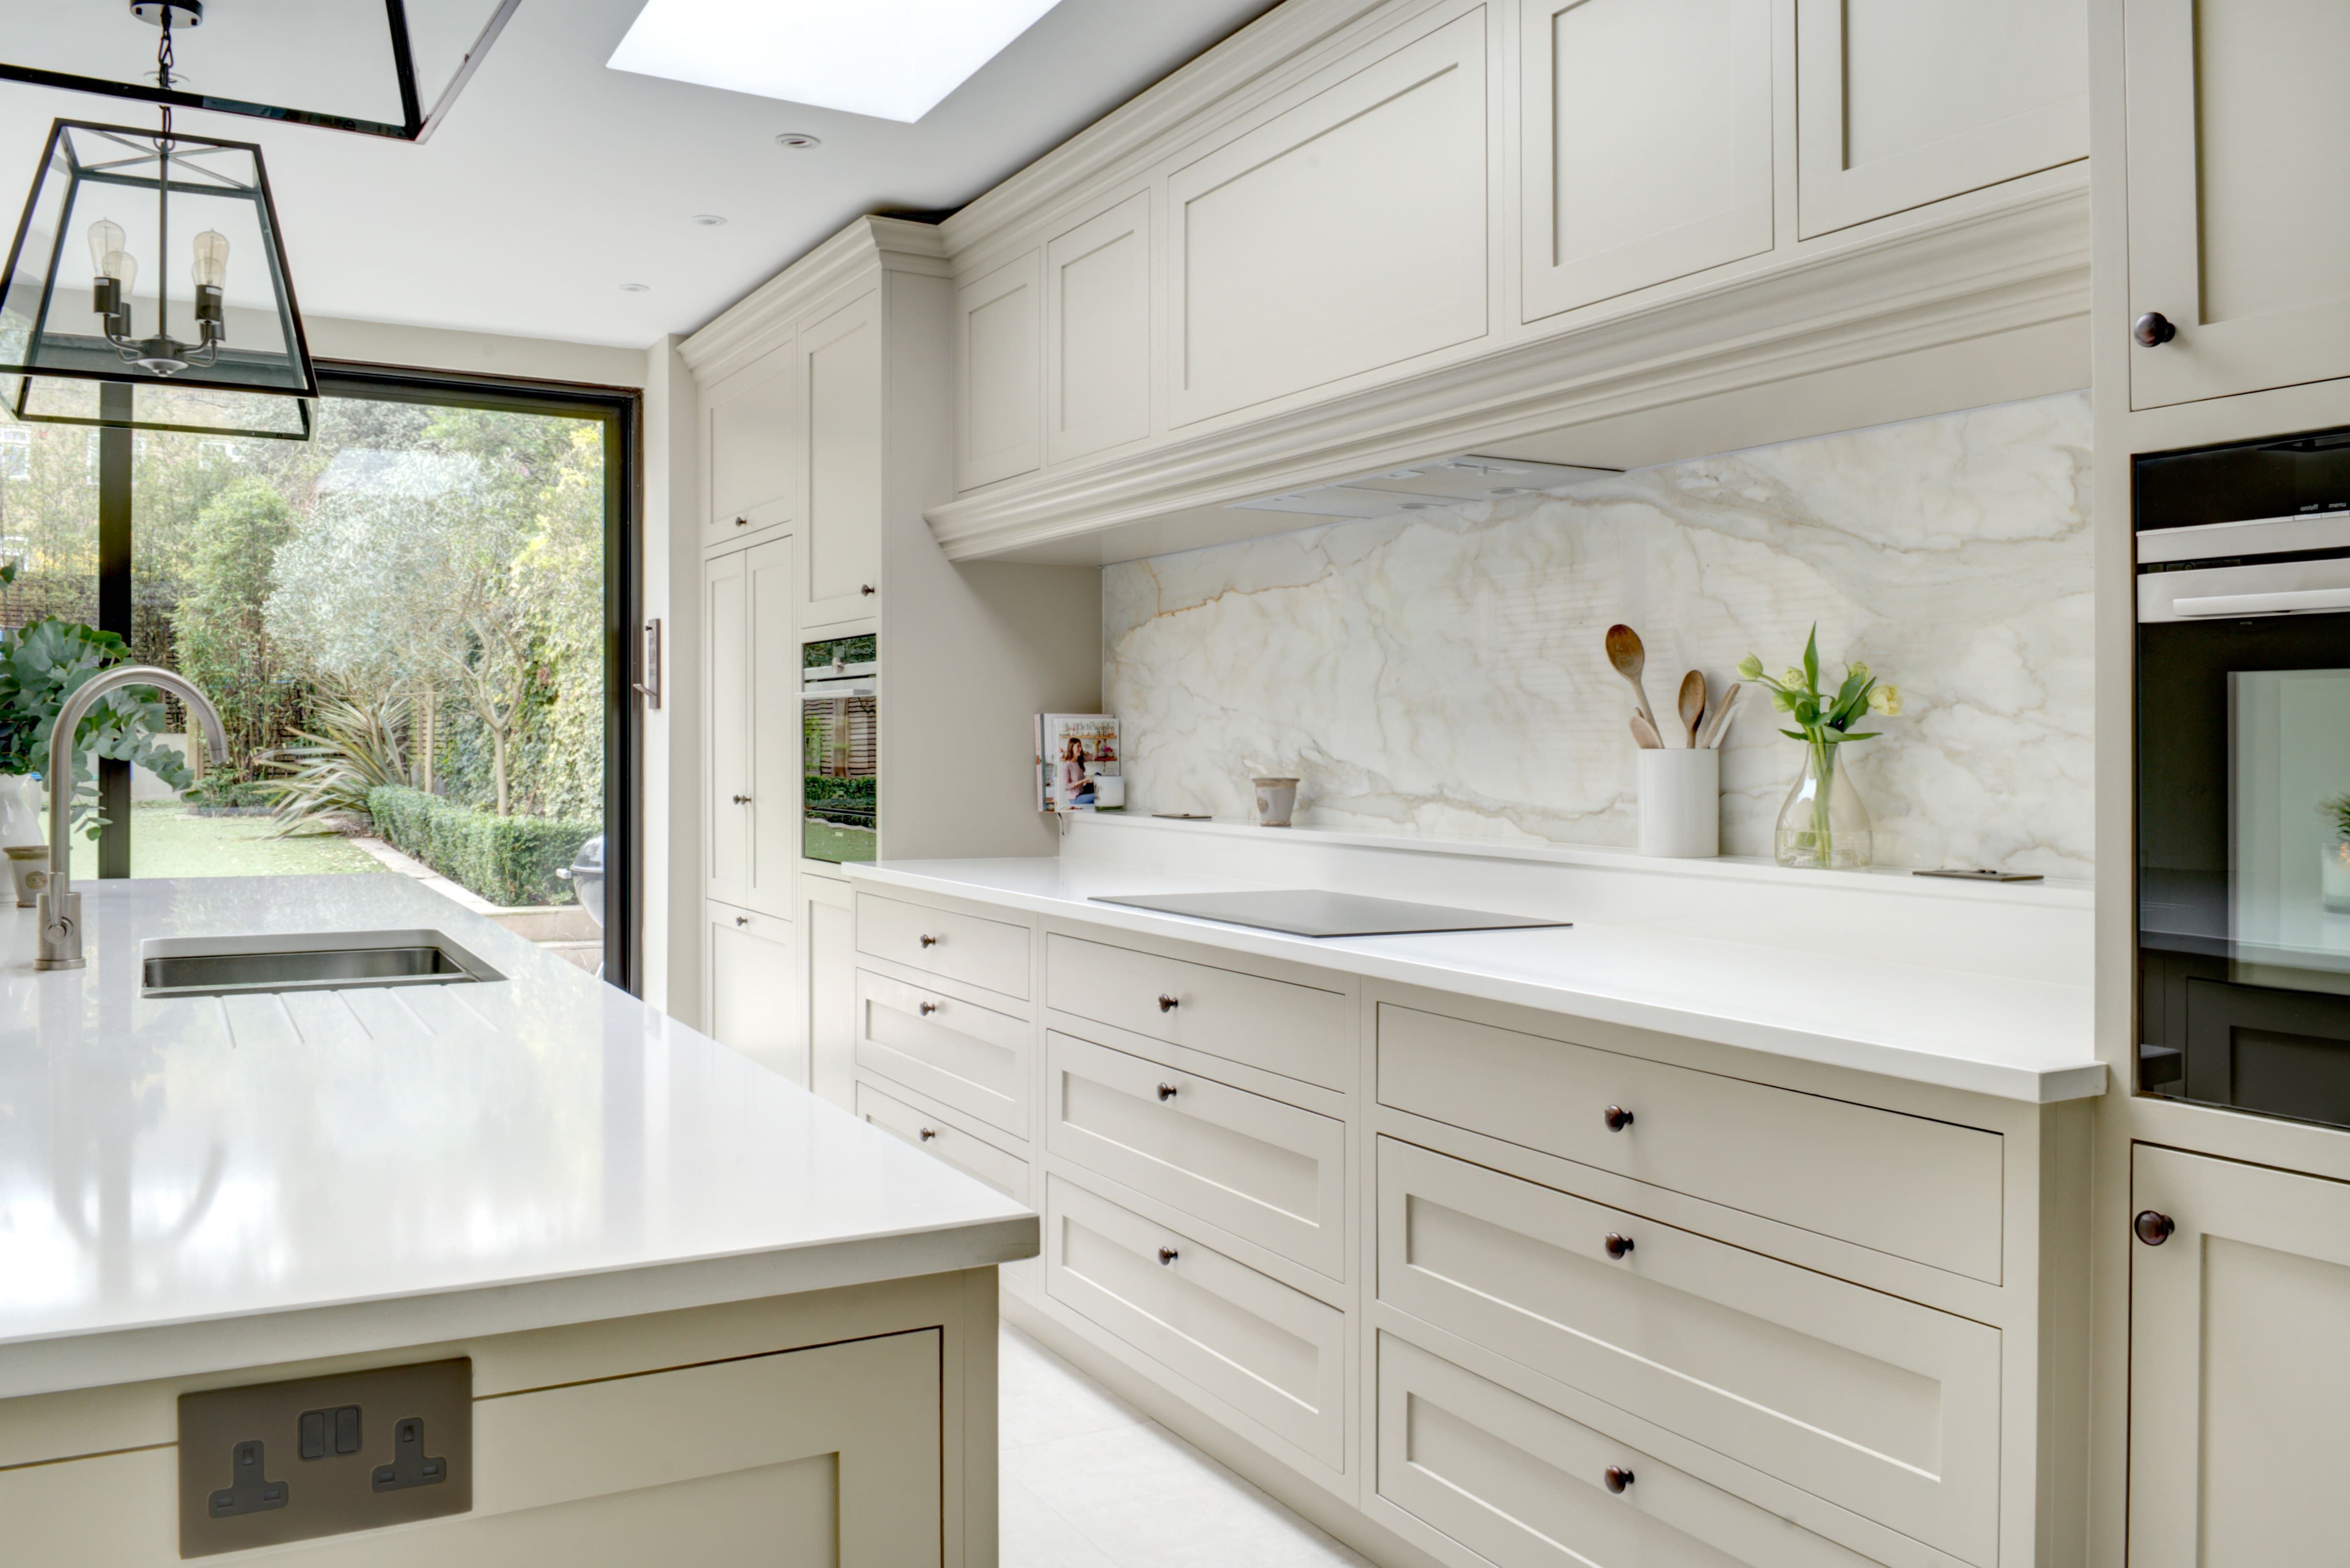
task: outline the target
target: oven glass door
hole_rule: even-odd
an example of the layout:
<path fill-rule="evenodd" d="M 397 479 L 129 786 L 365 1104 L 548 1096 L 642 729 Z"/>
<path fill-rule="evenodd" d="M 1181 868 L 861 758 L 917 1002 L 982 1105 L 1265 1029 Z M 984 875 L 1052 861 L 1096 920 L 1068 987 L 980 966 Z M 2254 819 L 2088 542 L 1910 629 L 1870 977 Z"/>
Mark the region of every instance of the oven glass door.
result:
<path fill-rule="evenodd" d="M 837 864 L 872 862 L 878 854 L 877 704 L 872 695 L 809 695 L 803 699 L 803 854 L 806 858 Z"/>
<path fill-rule="evenodd" d="M 2350 1127 L 2350 613 L 2145 623 L 2138 628 L 2138 877 L 2141 1002 L 2140 1091 L 2303 1120 Z"/>

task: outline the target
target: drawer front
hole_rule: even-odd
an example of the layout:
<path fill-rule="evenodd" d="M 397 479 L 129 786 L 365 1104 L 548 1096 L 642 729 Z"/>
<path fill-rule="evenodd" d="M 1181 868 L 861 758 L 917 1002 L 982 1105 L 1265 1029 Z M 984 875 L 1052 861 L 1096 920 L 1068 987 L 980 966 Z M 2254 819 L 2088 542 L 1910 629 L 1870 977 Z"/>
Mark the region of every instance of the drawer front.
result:
<path fill-rule="evenodd" d="M 1030 934 L 1026 927 L 962 913 L 936 909 L 861 891 L 857 894 L 857 939 L 858 951 L 981 987 L 1024 1002 L 1029 996 Z"/>
<path fill-rule="evenodd" d="M 1029 1023 L 869 971 L 858 971 L 857 1064 L 1024 1137 L 1028 1128 Z"/>
<path fill-rule="evenodd" d="M 1502 1568 L 1877 1568 L 1868 1560 L 1652 1457 L 1385 1333 L 1378 1336 L 1377 1494 Z M 1631 1473 L 1620 1493 L 1607 1488 L 1610 1469 Z"/>
<path fill-rule="evenodd" d="M 1327 1116 L 1055 1032 L 1046 1035 L 1050 1075 L 1045 1138 L 1054 1152 L 1338 1280 L 1344 1277 L 1345 1123 Z"/>
<path fill-rule="evenodd" d="M 1330 1088 L 1344 1089 L 1352 1078 L 1344 996 L 1337 992 L 1055 934 L 1047 943 L 1047 1001 L 1050 1007 L 1148 1036 Z"/>
<path fill-rule="evenodd" d="M 1995 1329 L 1391 1139 L 1378 1139 L 1378 1294 L 1381 1301 L 1768 1474 L 1973 1563 L 1991 1564 L 1996 1553 L 2001 1336 Z M 1610 1237 L 1632 1243 L 1619 1259 L 1608 1251 Z"/>
<path fill-rule="evenodd" d="M 1384 1003 L 1378 1012 L 1378 1096 L 1381 1104 L 1992 1283 L 2002 1279 L 2003 1139 L 1996 1134 Z M 1611 1132 L 1607 1113 L 1614 1106 L 1633 1114 L 1629 1125 Z"/>
<path fill-rule="evenodd" d="M 1055 1175 L 1047 1175 L 1046 1256 L 1048 1294 L 1333 1468 L 1343 1469 L 1347 1322 L 1344 1314 L 1180 1234 L 1159 1226 Z"/>
<path fill-rule="evenodd" d="M 860 1082 L 856 1090 L 856 1111 L 866 1121 L 882 1127 L 1024 1205 L 1031 1202 L 1027 1162 L 874 1087 Z"/>

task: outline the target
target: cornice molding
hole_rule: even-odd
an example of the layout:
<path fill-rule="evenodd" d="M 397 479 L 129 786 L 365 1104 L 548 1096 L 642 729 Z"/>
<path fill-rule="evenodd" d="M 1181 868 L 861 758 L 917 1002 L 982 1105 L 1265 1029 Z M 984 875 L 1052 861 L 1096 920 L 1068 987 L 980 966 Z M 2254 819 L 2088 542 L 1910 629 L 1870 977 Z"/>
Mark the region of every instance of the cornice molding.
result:
<path fill-rule="evenodd" d="M 865 216 L 856 220 L 683 341 L 678 350 L 698 379 L 705 383 L 721 379 L 772 348 L 796 317 L 825 296 L 868 275 L 897 269 L 940 276 L 949 275 L 947 244 L 938 225 L 881 216 Z"/>
<path fill-rule="evenodd" d="M 2040 185 L 1942 220 L 1808 254 L 1592 324 L 1446 362 L 1416 375 L 1168 441 L 1146 442 L 1079 469 L 1019 480 L 931 508 L 926 514 L 947 557 L 965 561 L 1013 554 L 1183 511 L 1345 478 L 1373 469 L 1559 430 L 1595 419 L 1736 390 L 1982 336 L 2086 315 L 2089 307 L 2089 184 L 2085 168 L 2077 179 Z"/>

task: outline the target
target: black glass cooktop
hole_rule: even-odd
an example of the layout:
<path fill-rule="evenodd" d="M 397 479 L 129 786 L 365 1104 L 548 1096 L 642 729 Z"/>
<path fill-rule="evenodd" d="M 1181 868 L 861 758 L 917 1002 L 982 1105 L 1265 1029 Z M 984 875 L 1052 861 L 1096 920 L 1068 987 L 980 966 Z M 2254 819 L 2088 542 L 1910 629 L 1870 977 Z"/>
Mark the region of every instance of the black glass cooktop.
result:
<path fill-rule="evenodd" d="M 1506 915 L 1315 889 L 1284 889 L 1205 893 L 1094 897 L 1091 900 L 1315 938 L 1567 927 L 1570 921 Z"/>

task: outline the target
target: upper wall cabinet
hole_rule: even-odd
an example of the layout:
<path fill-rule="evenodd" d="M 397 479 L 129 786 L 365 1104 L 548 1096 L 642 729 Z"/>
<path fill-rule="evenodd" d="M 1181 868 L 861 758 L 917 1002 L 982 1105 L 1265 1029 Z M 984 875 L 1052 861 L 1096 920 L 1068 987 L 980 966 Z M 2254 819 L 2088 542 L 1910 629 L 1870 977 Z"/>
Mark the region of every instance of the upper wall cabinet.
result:
<path fill-rule="evenodd" d="M 703 542 L 714 543 L 790 519 L 797 479 L 794 441 L 792 353 L 786 343 L 731 375 L 704 394 L 702 404 L 704 493 L 708 499 Z"/>
<path fill-rule="evenodd" d="M 800 322 L 795 334 L 807 481 L 805 526 L 806 572 L 801 624 L 816 626 L 859 619 L 875 614 L 879 569 L 883 478 L 882 337 L 879 294 L 876 291 Z"/>
<path fill-rule="evenodd" d="M 1040 463 L 1041 366 L 1039 255 L 1034 250 L 961 286 L 956 302 L 960 463 L 958 490 L 968 490 L 1034 471 Z"/>
<path fill-rule="evenodd" d="M 1173 358 L 1169 416 L 1176 427 L 1386 368 L 1483 336 L 1488 330 L 1487 26 L 1482 6 L 1407 44 L 1378 39 L 1240 124 L 1240 133 L 1171 173 L 1168 186 Z"/>
<path fill-rule="evenodd" d="M 2085 7 L 2081 0 L 1797 0 L 1799 233 L 1807 238 L 2086 157 L 2088 121 Z"/>
<path fill-rule="evenodd" d="M 1770 250 L 1773 244 L 1773 0 L 1520 0 L 1523 186 L 1522 208 L 1523 319 L 1530 321 Z"/>
<path fill-rule="evenodd" d="M 2131 352 L 2131 404 L 2143 408 L 2350 376 L 2350 211 L 2339 197 L 2350 177 L 2350 5 L 2330 0 L 2128 0 L 2126 7 L 2128 276 L 2132 320 L 2158 314 L 2176 334 L 2144 331 Z"/>
<path fill-rule="evenodd" d="M 1148 436 L 1150 431 L 1151 305 L 1150 192 L 1145 190 L 1051 241 L 1045 252 L 1047 461 L 1056 463 L 1115 448 Z"/>

